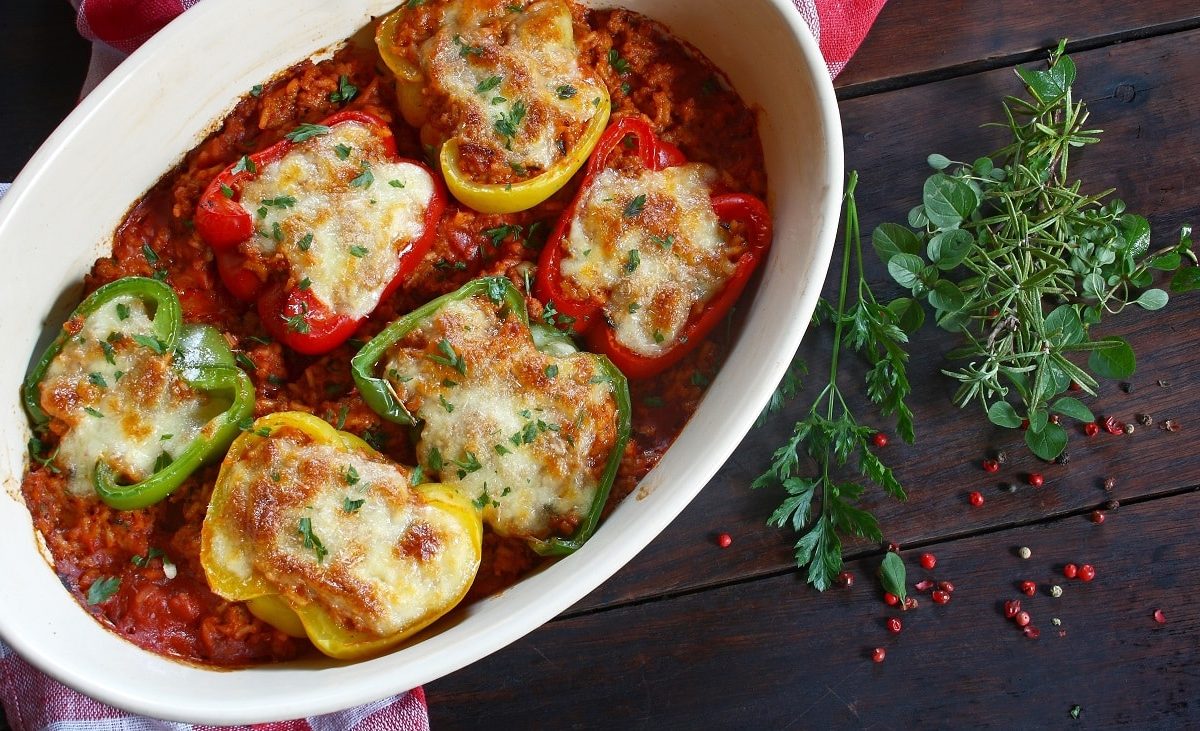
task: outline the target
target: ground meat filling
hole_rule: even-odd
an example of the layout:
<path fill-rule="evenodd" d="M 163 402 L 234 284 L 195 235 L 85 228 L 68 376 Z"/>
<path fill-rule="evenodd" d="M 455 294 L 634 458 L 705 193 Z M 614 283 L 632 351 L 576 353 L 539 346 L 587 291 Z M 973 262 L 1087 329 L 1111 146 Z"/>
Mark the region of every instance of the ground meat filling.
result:
<path fill-rule="evenodd" d="M 186 321 L 217 325 L 230 341 L 256 388 L 256 416 L 283 410 L 307 411 L 359 436 L 402 465 L 419 464 L 407 432 L 372 413 L 353 388 L 349 363 L 361 343 L 394 319 L 480 275 L 506 275 L 524 292 L 549 229 L 577 191 L 577 180 L 532 209 L 514 214 L 483 214 L 450 204 L 428 254 L 409 280 L 381 302 L 357 337 L 319 358 L 299 355 L 270 340 L 253 307 L 237 302 L 221 285 L 209 247 L 198 238 L 191 221 L 200 195 L 219 171 L 246 155 L 269 146 L 302 122 L 316 123 L 340 109 L 359 109 L 377 115 L 394 128 L 400 156 L 421 159 L 427 155 L 418 131 L 399 118 L 394 82 L 375 54 L 350 46 L 321 63 L 302 63 L 241 100 L 220 126 L 132 207 L 114 235 L 112 255 L 98 260 L 84 283 L 87 292 L 125 275 L 158 276 L 179 293 Z M 255 618 L 241 603 L 225 601 L 209 590 L 199 560 L 199 534 L 217 472 L 216 465 L 198 471 L 162 503 L 136 511 L 115 511 L 90 496 L 72 495 L 62 469 L 33 460 L 21 488 L 36 526 L 44 536 L 62 582 L 97 619 L 136 644 L 164 655 L 212 665 L 237 666 L 279 661 L 315 652 L 306 640 L 293 639 Z M 707 60 L 652 21 L 625 10 L 591 11 L 572 3 L 572 21 L 581 72 L 609 88 L 614 114 L 641 114 L 691 161 L 711 165 L 717 173 L 715 188 L 765 195 L 766 177 L 754 115 Z M 657 462 L 692 413 L 724 357 L 726 343 L 721 329 L 674 368 L 652 379 L 632 383 L 632 434 L 606 507 L 610 511 Z M 492 594 L 516 581 L 543 561 L 522 541 L 485 530 L 482 566 L 466 600 Z M 527 300 L 532 322 L 553 317 L 532 296 Z M 348 103 L 335 94 L 343 77 L 360 91 Z"/>

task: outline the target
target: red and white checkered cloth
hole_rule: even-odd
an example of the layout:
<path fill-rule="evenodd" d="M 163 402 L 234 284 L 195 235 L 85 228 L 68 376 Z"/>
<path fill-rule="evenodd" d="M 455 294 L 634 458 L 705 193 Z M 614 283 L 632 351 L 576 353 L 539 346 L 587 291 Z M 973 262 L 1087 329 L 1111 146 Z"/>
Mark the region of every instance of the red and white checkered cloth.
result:
<path fill-rule="evenodd" d="M 163 722 L 129 714 L 79 694 L 36 670 L 0 642 L 0 702 L 14 731 L 207 731 L 216 727 Z M 78 6 L 77 27 L 81 34 L 94 42 L 91 63 L 81 95 L 86 96 L 124 57 L 198 0 L 71 0 Z M 260 731 L 429 731 L 428 711 L 423 690 L 418 688 L 395 696 L 338 713 L 298 720 L 226 728 Z M 838 75 L 862 42 L 886 0 L 792 0 L 818 40 L 831 76 Z M 7 185 L 0 183 L 0 196 L 7 190 Z"/>

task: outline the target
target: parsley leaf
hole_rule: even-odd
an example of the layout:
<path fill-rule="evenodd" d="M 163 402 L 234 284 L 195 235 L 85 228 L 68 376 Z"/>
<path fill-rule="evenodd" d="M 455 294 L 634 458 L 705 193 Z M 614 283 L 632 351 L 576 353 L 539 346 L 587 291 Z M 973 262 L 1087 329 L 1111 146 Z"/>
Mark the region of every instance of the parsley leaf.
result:
<path fill-rule="evenodd" d="M 487 93 L 499 87 L 504 77 L 497 75 L 493 75 L 479 82 L 475 88 L 476 93 Z"/>
<path fill-rule="evenodd" d="M 645 206 L 647 197 L 644 193 L 639 195 L 630 200 L 625 207 L 622 214 L 627 218 L 634 218 L 641 214 Z"/>
<path fill-rule="evenodd" d="M 89 588 L 87 594 L 87 601 L 88 605 L 95 605 L 103 603 L 112 597 L 118 590 L 122 579 L 117 575 L 116 577 L 102 577 L 94 581 Z"/>
<path fill-rule="evenodd" d="M 298 533 L 303 537 L 303 547 L 314 551 L 319 564 L 320 564 L 329 553 L 321 541 L 313 532 L 311 518 L 304 517 L 299 520 L 298 529 Z"/>
<path fill-rule="evenodd" d="M 348 75 L 340 75 L 338 81 L 338 86 L 337 90 L 329 94 L 329 101 L 335 103 L 341 103 L 348 102 L 354 98 L 358 92 L 358 88 L 351 83 Z"/>
<path fill-rule="evenodd" d="M 257 172 L 257 167 L 253 160 L 247 155 L 243 155 L 239 160 L 232 170 L 233 173 L 247 172 L 253 174 Z"/>
<path fill-rule="evenodd" d="M 331 132 L 331 128 L 327 126 L 323 125 L 307 123 L 303 123 L 285 135 L 286 139 L 294 143 L 299 143 L 317 137 L 327 135 Z"/>

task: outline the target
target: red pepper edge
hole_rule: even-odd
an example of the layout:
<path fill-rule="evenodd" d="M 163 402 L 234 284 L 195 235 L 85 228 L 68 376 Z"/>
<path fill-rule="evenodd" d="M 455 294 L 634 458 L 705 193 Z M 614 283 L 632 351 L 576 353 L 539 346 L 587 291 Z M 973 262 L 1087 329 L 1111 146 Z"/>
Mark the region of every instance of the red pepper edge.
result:
<path fill-rule="evenodd" d="M 623 117 L 609 127 L 599 141 L 585 171 L 585 178 L 571 205 L 563 212 L 540 257 L 535 286 L 538 297 L 545 302 L 552 302 L 557 310 L 576 319 L 570 329 L 584 336 L 591 351 L 604 354 L 630 379 L 649 378 L 671 367 L 700 345 L 703 339 L 726 314 L 741 294 L 755 269 L 765 257 L 772 239 L 772 225 L 768 210 L 761 200 L 748 194 L 729 193 L 712 196 L 713 209 L 720 221 L 740 221 L 745 224 L 748 249 L 738 258 L 734 272 L 718 295 L 708 302 L 701 314 L 686 325 L 673 347 L 661 355 L 650 357 L 641 355 L 620 344 L 613 329 L 598 315 L 604 303 L 600 301 L 585 302 L 568 298 L 562 293 L 560 266 L 566 234 L 585 193 L 596 175 L 605 168 L 614 150 L 629 136 L 637 141 L 637 153 L 644 167 L 653 171 L 684 164 L 687 160 L 676 147 L 658 138 L 645 120 L 635 117 Z"/>
<path fill-rule="evenodd" d="M 240 204 L 242 184 L 257 174 L 244 171 L 234 172 L 235 163 L 223 170 L 212 180 L 200 199 L 195 216 L 196 230 L 214 251 L 220 279 L 235 297 L 246 302 L 257 301 L 257 309 L 267 331 L 274 337 L 298 352 L 314 355 L 329 351 L 350 337 L 365 318 L 354 320 L 334 313 L 310 292 L 295 288 L 285 291 L 281 282 L 268 286 L 256 273 L 245 266 L 247 259 L 236 247 L 254 235 L 253 217 Z M 330 128 L 342 123 L 355 122 L 369 126 L 382 141 L 387 155 L 395 161 L 418 165 L 434 182 L 433 195 L 426 209 L 423 234 L 400 253 L 400 265 L 395 276 L 381 294 L 380 301 L 386 299 L 415 269 L 432 243 L 447 197 L 442 180 L 420 161 L 398 157 L 394 136 L 384 121 L 367 112 L 348 110 L 333 114 L 319 123 Z M 249 156 L 257 171 L 282 158 L 297 144 L 284 138 L 268 148 Z M 287 319 L 303 314 L 308 327 L 306 332 L 297 332 L 285 326 Z M 234 195 L 226 196 L 221 186 L 229 188 Z"/>

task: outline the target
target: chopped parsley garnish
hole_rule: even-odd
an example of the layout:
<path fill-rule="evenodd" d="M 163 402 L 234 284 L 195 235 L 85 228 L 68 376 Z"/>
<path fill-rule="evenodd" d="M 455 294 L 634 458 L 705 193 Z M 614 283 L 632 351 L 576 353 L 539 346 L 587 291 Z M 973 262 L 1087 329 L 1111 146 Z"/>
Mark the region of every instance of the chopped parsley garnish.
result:
<path fill-rule="evenodd" d="M 529 173 L 527 169 L 522 163 L 514 161 L 510 161 L 509 164 L 510 168 L 516 175 L 523 176 Z"/>
<path fill-rule="evenodd" d="M 632 87 L 628 82 L 623 82 L 620 86 L 620 90 L 623 95 L 627 96 L 631 93 Z"/>
<path fill-rule="evenodd" d="M 268 427 L 262 427 L 254 428 L 254 418 L 249 416 L 242 419 L 238 422 L 238 427 L 240 431 L 250 433 L 260 437 L 266 438 L 270 436 L 271 432 Z"/>
<path fill-rule="evenodd" d="M 105 360 L 111 365 L 115 365 L 115 351 L 111 344 L 100 340 L 100 346 L 104 354 Z"/>
<path fill-rule="evenodd" d="M 271 237 L 277 242 L 282 242 L 284 239 L 284 234 L 280 222 L 276 221 L 272 223 L 272 230 Z"/>
<path fill-rule="evenodd" d="M 494 449 L 496 453 L 502 456 L 506 455 L 512 452 L 502 444 L 498 443 L 494 445 Z"/>
<path fill-rule="evenodd" d="M 324 125 L 304 123 L 285 135 L 286 139 L 294 143 L 299 143 L 317 137 L 326 135 L 331 132 L 331 128 Z"/>
<path fill-rule="evenodd" d="M 639 310 L 642 306 L 636 302 L 631 302 L 628 306 L 628 313 L 632 314 Z"/>
<path fill-rule="evenodd" d="M 303 544 L 304 548 L 314 550 L 319 563 L 323 561 L 328 552 L 319 538 L 313 533 L 311 519 L 312 518 L 306 517 L 299 519 L 298 532 L 303 538 Z"/>
<path fill-rule="evenodd" d="M 57 455 L 59 451 L 57 447 L 53 452 L 45 456 L 42 456 L 46 448 L 45 444 L 35 436 L 31 436 L 27 444 L 30 455 L 32 459 L 40 464 L 54 474 L 60 474 L 60 469 L 51 462 Z"/>
<path fill-rule="evenodd" d="M 396 368 L 390 368 L 387 372 L 388 378 L 401 383 L 405 383 L 410 381 L 414 378 L 412 376 L 402 375 Z"/>
<path fill-rule="evenodd" d="M 257 172 L 257 167 L 253 160 L 247 155 L 243 155 L 239 160 L 232 170 L 233 173 L 246 172 L 253 174 Z"/>
<path fill-rule="evenodd" d="M 349 497 L 344 497 L 343 504 L 343 510 L 347 513 L 356 513 L 365 503 L 364 499 L 353 500 Z"/>
<path fill-rule="evenodd" d="M 651 408 L 661 408 L 665 403 L 662 397 L 651 395 L 653 396 L 646 396 L 643 400 L 644 405 Z"/>
<path fill-rule="evenodd" d="M 349 253 L 353 256 L 357 258 L 363 258 L 369 253 L 369 249 L 365 247 L 358 245 L 354 245 L 349 248 Z"/>
<path fill-rule="evenodd" d="M 656 343 L 662 343 L 665 338 L 662 332 L 657 329 L 653 331 L 653 338 Z"/>
<path fill-rule="evenodd" d="M 93 582 L 89 588 L 87 594 L 87 601 L 88 605 L 96 605 L 104 602 L 111 598 L 118 590 L 121 582 L 121 577 L 102 577 Z"/>
<path fill-rule="evenodd" d="M 578 91 L 573 85 L 565 84 L 557 87 L 556 91 L 558 98 L 565 100 L 573 98 L 577 95 Z"/>
<path fill-rule="evenodd" d="M 457 474 L 459 479 L 463 479 L 468 474 L 482 469 L 482 465 L 478 460 L 474 452 L 467 451 L 464 459 L 460 460 L 455 460 L 450 462 L 458 467 Z"/>
<path fill-rule="evenodd" d="M 160 441 L 168 441 L 173 438 L 174 434 L 171 434 L 167 433 L 169 434 L 164 434 L 160 435 Z"/>
<path fill-rule="evenodd" d="M 525 10 L 521 5 L 515 4 L 509 4 L 505 6 L 507 11 L 513 13 L 521 13 Z"/>
<path fill-rule="evenodd" d="M 107 388 L 108 385 L 102 374 L 98 372 L 90 372 L 87 379 L 93 384 L 101 388 Z"/>
<path fill-rule="evenodd" d="M 147 263 L 153 265 L 159 261 L 159 257 L 153 249 L 147 243 L 143 243 L 141 248 Z"/>
<path fill-rule="evenodd" d="M 153 465 L 152 472 L 156 473 L 168 467 L 175 460 L 169 453 L 164 450 L 158 457 Z"/>
<path fill-rule="evenodd" d="M 294 196 L 286 195 L 273 198 L 262 199 L 261 203 L 265 206 L 273 207 L 283 209 L 292 207 L 296 204 L 297 200 Z"/>
<path fill-rule="evenodd" d="M 634 272 L 640 264 L 640 253 L 637 249 L 633 249 L 628 252 L 628 258 L 624 266 L 624 270 L 628 273 Z"/>
<path fill-rule="evenodd" d="M 546 366 L 544 370 L 545 375 L 549 378 L 553 379 L 558 375 L 559 371 L 559 367 L 555 364 L 551 364 Z"/>
<path fill-rule="evenodd" d="M 295 332 L 301 334 L 306 334 L 310 331 L 310 327 L 307 321 L 308 306 L 305 302 L 301 301 L 301 312 L 289 317 L 281 314 L 281 316 L 284 320 L 289 331 Z"/>
<path fill-rule="evenodd" d="M 359 482 L 360 476 L 354 465 L 347 465 L 346 469 L 343 472 L 343 478 L 347 485 L 353 485 Z"/>
<path fill-rule="evenodd" d="M 335 103 L 343 102 L 348 102 L 354 98 L 358 92 L 358 88 L 351 83 L 348 75 L 340 75 L 338 81 L 338 86 L 337 90 L 329 94 L 329 101 Z"/>
<path fill-rule="evenodd" d="M 465 359 L 460 355 L 456 353 L 452 345 L 446 338 L 442 338 L 436 345 L 441 354 L 427 354 L 426 358 L 434 362 L 453 368 L 465 376 L 467 373 L 467 367 Z"/>
<path fill-rule="evenodd" d="M 461 35 L 456 34 L 452 39 L 455 45 L 458 47 L 460 56 L 464 58 L 471 56 L 481 56 L 484 50 L 480 47 L 472 46 L 462 39 Z"/>
<path fill-rule="evenodd" d="M 454 405 L 445 399 L 444 395 L 439 394 L 438 399 L 440 404 L 448 413 L 452 413 L 454 410 Z"/>
<path fill-rule="evenodd" d="M 149 335 L 139 334 L 135 334 L 131 336 L 133 340 L 139 344 L 154 350 L 157 354 L 162 355 L 166 353 L 168 349 L 167 345 L 157 337 Z"/>
<path fill-rule="evenodd" d="M 507 224 L 487 229 L 484 232 L 490 239 L 492 246 L 498 248 L 503 241 L 510 237 L 519 237 L 523 229 L 521 225 L 512 225 Z"/>
<path fill-rule="evenodd" d="M 608 51 L 607 58 L 609 65 L 620 75 L 624 75 L 630 71 L 630 66 L 627 60 L 621 57 L 617 49 L 613 48 Z"/>
<path fill-rule="evenodd" d="M 409 9 L 424 5 L 427 0 L 406 0 L 401 4 L 401 8 L 405 9 Z"/>
<path fill-rule="evenodd" d="M 441 382 L 441 386 L 448 388 L 453 388 L 458 386 L 459 384 L 458 382 L 448 378 L 444 378 Z"/>
<path fill-rule="evenodd" d="M 262 84 L 256 84 L 251 87 L 250 95 L 256 98 L 260 97 L 262 93 L 264 88 Z"/>
<path fill-rule="evenodd" d="M 525 103 L 521 99 L 512 103 L 508 114 L 501 113 L 494 123 L 494 131 L 505 139 L 506 149 L 511 149 L 511 143 L 518 133 L 518 128 L 525 116 L 527 111 Z"/>
<path fill-rule="evenodd" d="M 467 269 L 466 263 L 461 261 L 456 261 L 452 263 L 443 257 L 436 262 L 435 261 L 434 267 L 442 271 L 447 271 L 451 270 L 462 271 Z"/>
<path fill-rule="evenodd" d="M 340 409 L 335 425 L 338 430 L 344 429 L 349 409 L 349 404 L 343 404 Z"/>
<path fill-rule="evenodd" d="M 651 241 L 664 249 L 668 249 L 672 247 L 675 241 L 674 235 L 669 235 L 665 237 L 662 237 L 655 235 L 650 236 Z"/>
<path fill-rule="evenodd" d="M 307 251 L 310 249 L 313 239 L 313 233 L 308 233 L 298 240 L 297 245 L 301 251 Z"/>
<path fill-rule="evenodd" d="M 365 188 L 371 186 L 374 181 L 374 176 L 370 169 L 369 163 L 364 160 L 361 164 L 361 173 L 349 182 L 352 187 L 360 187 Z"/>
<path fill-rule="evenodd" d="M 116 310 L 119 320 L 125 320 L 129 318 L 130 314 L 130 309 L 127 304 L 118 302 L 116 305 Z"/>
<path fill-rule="evenodd" d="M 503 77 L 499 75 L 494 75 L 479 82 L 475 88 L 476 93 L 486 93 L 495 89 L 502 83 Z"/>
<path fill-rule="evenodd" d="M 258 369 L 256 365 L 244 352 L 236 352 L 234 355 L 236 363 L 242 368 L 248 371 L 254 371 Z"/>
<path fill-rule="evenodd" d="M 644 194 L 640 194 L 631 200 L 625 207 L 623 211 L 624 218 L 634 218 L 641 214 L 645 206 L 647 196 Z"/>
<path fill-rule="evenodd" d="M 362 439 L 377 451 L 382 451 L 386 444 L 386 436 L 381 430 L 374 428 L 367 428 L 361 435 Z"/>
<path fill-rule="evenodd" d="M 489 504 L 495 508 L 499 508 L 499 502 L 493 499 L 489 494 L 486 483 L 485 482 L 482 492 L 479 497 L 472 501 L 476 508 L 481 510 L 486 508 Z"/>
<path fill-rule="evenodd" d="M 420 485 L 423 482 L 424 474 L 422 466 L 418 465 L 413 470 L 410 477 L 410 484 L 414 486 Z"/>
<path fill-rule="evenodd" d="M 119 381 L 125 374 L 125 372 L 121 370 L 116 370 L 113 375 L 115 381 Z"/>
<path fill-rule="evenodd" d="M 234 196 L 234 192 L 231 187 L 224 183 L 220 183 L 219 185 L 221 193 L 228 199 L 232 199 Z"/>
<path fill-rule="evenodd" d="M 338 159 L 347 160 L 353 149 L 347 145 L 340 143 L 333 148 Z"/>
<path fill-rule="evenodd" d="M 154 547 L 150 547 L 145 556 L 139 554 L 131 557 L 130 563 L 139 568 L 143 568 L 149 564 L 149 562 L 155 558 L 162 558 L 165 565 L 171 562 L 162 550 Z"/>
<path fill-rule="evenodd" d="M 430 469 L 436 472 L 440 472 L 443 466 L 442 456 L 438 448 L 433 447 L 428 454 L 427 459 Z"/>
<path fill-rule="evenodd" d="M 504 285 L 499 279 L 487 279 L 487 295 L 492 303 L 496 305 L 500 305 L 504 298 Z"/>
<path fill-rule="evenodd" d="M 301 291 L 305 291 L 311 288 L 311 280 L 309 277 L 305 277 L 299 282 L 297 286 Z"/>
<path fill-rule="evenodd" d="M 264 218 L 268 215 L 269 211 L 268 206 L 261 206 L 256 210 L 256 214 L 258 218 Z"/>
<path fill-rule="evenodd" d="M 393 179 L 388 182 L 391 187 L 400 188 L 405 188 L 405 184 L 402 180 Z"/>
<path fill-rule="evenodd" d="M 690 383 L 695 386 L 700 387 L 705 387 L 711 382 L 709 378 L 699 370 L 693 372 L 690 378 Z"/>
<path fill-rule="evenodd" d="M 573 324 L 577 319 L 560 312 L 556 309 L 552 300 L 548 300 L 543 310 L 542 319 L 545 323 L 552 326 L 566 328 Z"/>

